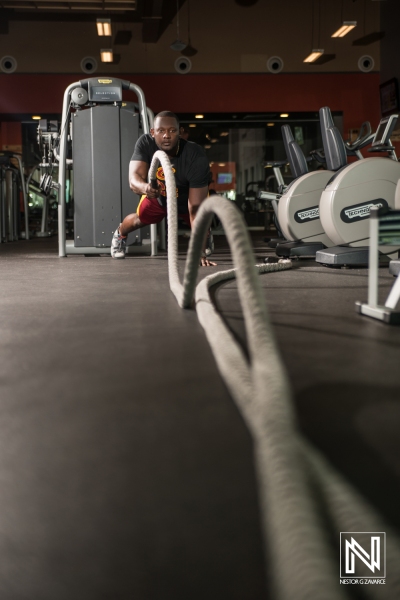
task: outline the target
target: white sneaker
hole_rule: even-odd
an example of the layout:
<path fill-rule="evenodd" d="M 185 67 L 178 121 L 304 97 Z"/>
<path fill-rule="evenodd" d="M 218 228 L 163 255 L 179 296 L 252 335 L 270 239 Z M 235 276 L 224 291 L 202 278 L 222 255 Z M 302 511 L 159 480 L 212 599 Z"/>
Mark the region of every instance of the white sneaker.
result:
<path fill-rule="evenodd" d="M 118 259 L 124 259 L 126 252 L 126 237 L 122 237 L 120 233 L 119 226 L 118 229 L 114 232 L 111 244 L 111 257 Z"/>

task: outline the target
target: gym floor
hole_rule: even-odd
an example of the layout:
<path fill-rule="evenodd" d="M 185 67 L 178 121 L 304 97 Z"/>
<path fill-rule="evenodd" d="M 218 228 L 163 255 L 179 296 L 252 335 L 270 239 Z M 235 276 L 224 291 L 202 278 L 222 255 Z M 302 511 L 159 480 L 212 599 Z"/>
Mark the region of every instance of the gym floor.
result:
<path fill-rule="evenodd" d="M 207 340 L 193 310 L 181 310 L 169 289 L 165 252 L 156 257 L 128 257 L 122 262 L 106 257 L 58 257 L 55 238 L 0 245 L 1 301 L 1 528 L 0 597 L 5 600 L 199 600 L 211 597 L 220 600 L 262 600 L 270 597 L 267 590 L 251 437 L 219 374 Z M 400 381 L 400 329 L 356 315 L 353 303 L 367 298 L 367 269 L 329 270 L 309 260 L 295 262 L 291 270 L 260 276 L 277 341 L 292 384 L 299 426 L 305 436 L 374 507 L 391 526 L 400 531 L 398 504 L 400 489 Z M 215 301 L 225 319 L 245 348 L 246 338 L 235 282 L 228 282 L 215 290 Z M 215 257 L 220 271 L 231 267 L 232 261 L 224 236 L 217 236 Z M 383 302 L 394 280 L 385 268 L 380 270 L 380 294 Z M 254 245 L 258 263 L 273 252 L 255 235 Z M 180 258 L 183 273 L 186 241 L 181 239 Z M 203 268 L 200 277 L 212 272 Z"/>

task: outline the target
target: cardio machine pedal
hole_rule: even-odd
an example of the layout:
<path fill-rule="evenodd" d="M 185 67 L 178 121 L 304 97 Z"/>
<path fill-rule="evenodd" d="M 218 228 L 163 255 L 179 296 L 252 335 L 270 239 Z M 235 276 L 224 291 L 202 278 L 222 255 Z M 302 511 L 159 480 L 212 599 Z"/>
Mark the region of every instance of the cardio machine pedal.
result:
<path fill-rule="evenodd" d="M 264 238 L 264 240 L 267 244 L 268 247 L 271 248 L 275 249 L 278 244 L 284 243 L 285 240 L 282 238 L 275 238 L 267 239 L 269 238 Z"/>
<path fill-rule="evenodd" d="M 322 265 L 332 267 L 368 267 L 369 259 L 369 246 L 363 246 L 353 247 L 347 246 L 334 246 L 317 252 L 315 260 Z M 389 257 L 381 253 L 379 255 L 379 265 L 384 266 L 388 265 L 390 261 Z"/>
<path fill-rule="evenodd" d="M 313 242 L 291 241 L 280 243 L 276 246 L 276 255 L 283 257 L 315 257 L 317 252 L 325 248 L 325 245 L 321 242 Z"/>

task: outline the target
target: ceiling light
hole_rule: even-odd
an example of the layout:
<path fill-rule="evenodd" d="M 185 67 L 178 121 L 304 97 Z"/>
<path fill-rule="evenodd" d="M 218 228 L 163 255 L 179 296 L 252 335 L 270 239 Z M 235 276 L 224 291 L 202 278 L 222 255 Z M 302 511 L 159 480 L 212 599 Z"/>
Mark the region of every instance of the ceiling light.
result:
<path fill-rule="evenodd" d="M 189 37 L 189 42 L 183 50 L 181 51 L 182 55 L 183 55 L 187 57 L 191 57 L 197 54 L 198 51 L 193 47 L 192 47 L 190 43 L 190 39 Z"/>
<path fill-rule="evenodd" d="M 41 116 L 35 115 L 33 117 L 32 115 L 32 120 L 41 120 Z"/>
<path fill-rule="evenodd" d="M 211 147 L 211 145 L 205 145 L 204 148 L 206 149 L 210 149 Z"/>
<path fill-rule="evenodd" d="M 229 132 L 221 132 L 220 135 L 221 137 L 225 137 L 229 135 Z"/>
<path fill-rule="evenodd" d="M 169 47 L 175 51 L 180 52 L 186 48 L 187 44 L 183 42 L 181 40 L 177 40 L 172 44 Z"/>
<path fill-rule="evenodd" d="M 287 113 L 281 113 L 280 116 L 281 118 L 285 118 L 289 117 L 289 114 Z"/>
<path fill-rule="evenodd" d="M 213 137 L 210 141 L 213 143 L 219 142 L 218 141 L 218 139 L 214 138 Z"/>
<path fill-rule="evenodd" d="M 197 119 L 203 119 L 204 117 L 204 115 L 202 114 L 196 114 L 195 117 Z"/>
<path fill-rule="evenodd" d="M 191 45 L 190 26 L 190 1 L 188 0 L 187 5 L 187 34 L 188 42 L 184 50 L 180 52 L 183 53 L 181 54 L 187 57 L 191 57 L 197 54 L 198 51 Z"/>
<path fill-rule="evenodd" d="M 107 63 L 112 63 L 113 61 L 113 53 L 112 49 L 102 49 L 100 52 L 101 57 L 101 61 Z"/>
<path fill-rule="evenodd" d="M 310 55 L 305 58 L 303 62 L 307 63 L 311 63 L 317 60 L 324 52 L 324 50 L 322 49 L 313 49 Z"/>
<path fill-rule="evenodd" d="M 187 45 L 187 44 L 183 42 L 180 40 L 179 27 L 179 0 L 177 0 L 176 4 L 177 6 L 176 14 L 177 18 L 177 37 L 176 41 L 171 44 L 170 47 L 173 50 L 179 52 L 185 49 Z"/>
<path fill-rule="evenodd" d="M 112 36 L 111 19 L 104 19 L 98 18 L 97 20 L 96 18 L 96 23 L 98 36 Z"/>
<path fill-rule="evenodd" d="M 276 124 L 274 123 L 267 123 L 268 128 L 269 127 L 272 127 Z"/>
<path fill-rule="evenodd" d="M 313 62 L 314 65 L 321 65 L 331 61 L 335 59 L 336 58 L 336 54 L 331 54 L 325 53 L 319 57 L 315 60 Z"/>
<path fill-rule="evenodd" d="M 226 165 L 225 163 L 218 163 L 218 166 L 223 167 L 227 166 Z"/>
<path fill-rule="evenodd" d="M 373 32 L 371 33 L 366 35 L 353 41 L 352 44 L 354 46 L 365 46 L 380 40 L 385 36 L 385 32 Z"/>
<path fill-rule="evenodd" d="M 357 21 L 344 21 L 342 26 L 334 33 L 333 33 L 331 37 L 334 38 L 340 37 L 341 38 L 343 37 L 353 29 L 357 26 Z"/>
<path fill-rule="evenodd" d="M 196 126 L 196 124 L 189 124 L 190 129 L 191 128 L 195 128 Z"/>

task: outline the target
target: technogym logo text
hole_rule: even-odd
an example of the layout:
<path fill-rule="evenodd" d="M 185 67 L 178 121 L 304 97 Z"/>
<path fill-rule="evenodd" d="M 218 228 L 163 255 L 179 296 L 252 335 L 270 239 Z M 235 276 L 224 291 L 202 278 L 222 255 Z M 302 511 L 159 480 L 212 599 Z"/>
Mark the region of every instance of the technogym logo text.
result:
<path fill-rule="evenodd" d="M 372 200 L 366 203 L 362 203 L 349 206 L 341 210 L 340 215 L 342 221 L 346 223 L 351 223 L 362 220 L 370 218 L 370 212 L 372 207 L 377 207 L 379 208 L 384 207 L 388 208 L 388 202 L 384 199 L 380 198 L 378 199 Z"/>
<path fill-rule="evenodd" d="M 313 207 L 309 207 L 309 208 L 298 211 L 294 214 L 295 221 L 299 223 L 302 223 L 310 221 L 317 219 L 319 219 L 319 206 L 315 206 Z"/>
<path fill-rule="evenodd" d="M 386 570 L 386 536 L 385 532 L 340 532 L 340 584 L 361 584 L 365 585 L 378 584 L 385 584 Z"/>

